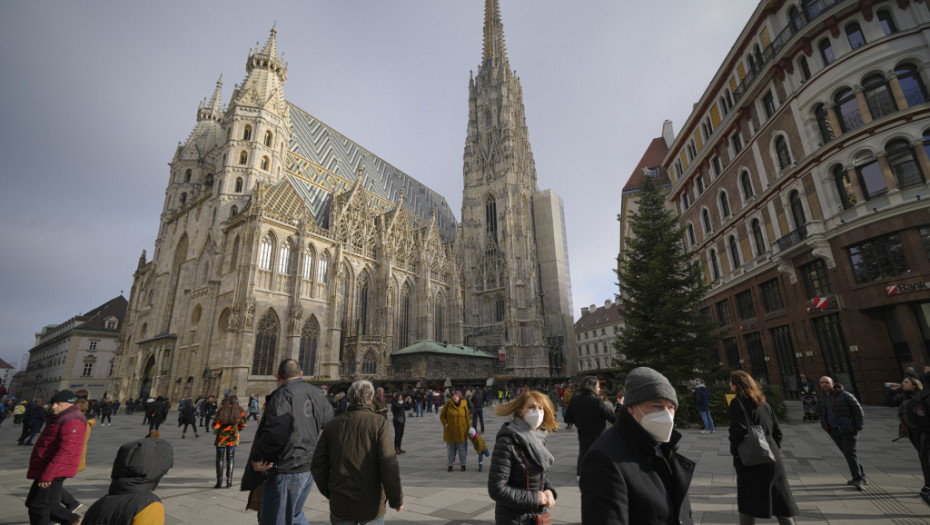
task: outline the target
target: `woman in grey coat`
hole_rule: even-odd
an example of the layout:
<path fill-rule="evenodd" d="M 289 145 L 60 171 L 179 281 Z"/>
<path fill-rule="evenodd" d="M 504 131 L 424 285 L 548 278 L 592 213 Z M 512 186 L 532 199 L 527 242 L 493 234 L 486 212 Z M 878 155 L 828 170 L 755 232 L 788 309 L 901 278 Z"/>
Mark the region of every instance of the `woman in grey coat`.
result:
<path fill-rule="evenodd" d="M 759 386 L 751 376 L 742 370 L 732 371 L 730 378 L 730 388 L 737 396 L 729 405 L 730 428 L 729 433 L 730 449 L 737 475 L 737 496 L 740 525 L 753 525 L 756 518 L 770 518 L 775 515 L 779 524 L 795 524 L 793 517 L 799 513 L 788 484 L 781 452 L 782 433 L 772 409 L 766 402 Z M 765 433 L 766 439 L 776 458 L 774 462 L 751 466 L 744 465 L 738 457 L 738 446 L 748 434 L 747 415 L 752 425 L 761 425 Z"/>

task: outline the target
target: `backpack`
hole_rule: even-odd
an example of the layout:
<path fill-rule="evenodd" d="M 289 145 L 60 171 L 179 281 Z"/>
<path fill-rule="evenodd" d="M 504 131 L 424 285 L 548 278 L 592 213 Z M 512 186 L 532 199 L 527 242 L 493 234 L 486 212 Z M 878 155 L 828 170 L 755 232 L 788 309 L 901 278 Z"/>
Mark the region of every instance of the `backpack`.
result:
<path fill-rule="evenodd" d="M 927 408 L 926 403 L 926 396 L 921 393 L 905 401 L 901 413 L 901 417 L 902 421 L 908 429 L 921 430 L 930 430 L 930 413 Z"/>

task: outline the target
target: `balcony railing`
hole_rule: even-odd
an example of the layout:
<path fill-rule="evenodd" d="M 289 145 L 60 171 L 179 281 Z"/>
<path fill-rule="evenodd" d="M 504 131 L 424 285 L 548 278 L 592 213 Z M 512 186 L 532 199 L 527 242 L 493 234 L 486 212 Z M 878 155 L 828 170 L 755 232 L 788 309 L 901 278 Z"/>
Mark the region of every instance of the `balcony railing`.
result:
<path fill-rule="evenodd" d="M 807 5 L 805 10 L 796 18 L 789 22 L 763 51 L 761 61 L 757 61 L 755 66 L 741 81 L 733 93 L 734 104 L 739 101 L 748 90 L 759 75 L 757 71 L 762 71 L 767 64 L 785 47 L 792 38 L 796 34 L 809 24 L 821 16 L 830 8 L 847 0 L 818 0 Z"/>
<path fill-rule="evenodd" d="M 798 244 L 807 237 L 807 231 L 805 226 L 800 226 L 800 227 L 786 235 L 778 239 L 776 243 L 780 250 L 783 251 L 788 249 Z"/>

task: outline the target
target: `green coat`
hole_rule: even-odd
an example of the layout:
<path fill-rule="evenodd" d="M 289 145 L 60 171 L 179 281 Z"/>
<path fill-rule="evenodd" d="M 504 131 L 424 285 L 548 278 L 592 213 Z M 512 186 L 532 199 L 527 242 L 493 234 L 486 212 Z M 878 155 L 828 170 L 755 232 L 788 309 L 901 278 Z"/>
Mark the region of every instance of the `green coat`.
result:
<path fill-rule="evenodd" d="M 458 408 L 450 398 L 443 407 L 439 418 L 444 427 L 443 438 L 445 442 L 464 442 L 469 438 L 467 434 L 471 419 L 466 400 L 461 398 Z"/>

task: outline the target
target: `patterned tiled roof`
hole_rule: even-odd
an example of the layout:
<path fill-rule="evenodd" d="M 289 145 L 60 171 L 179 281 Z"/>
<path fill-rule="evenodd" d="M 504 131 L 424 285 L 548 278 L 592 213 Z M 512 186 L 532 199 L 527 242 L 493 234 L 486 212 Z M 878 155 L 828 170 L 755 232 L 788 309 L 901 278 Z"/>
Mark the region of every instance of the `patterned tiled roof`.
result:
<path fill-rule="evenodd" d="M 444 240 L 455 239 L 457 222 L 445 198 L 297 107 L 290 103 L 291 140 L 286 161 L 287 184 L 306 207 L 312 220 L 319 226 L 328 228 L 329 213 L 333 197 L 351 189 L 358 175 L 358 166 L 362 168 L 363 184 L 370 207 L 376 213 L 381 214 L 393 209 L 400 196 L 400 191 L 404 193 L 404 207 L 418 219 L 414 227 L 425 227 L 429 222 L 435 209 L 437 225 Z M 274 192 L 275 206 L 296 211 L 295 200 L 287 190 L 277 191 L 280 183 L 268 195 L 269 206 Z"/>

